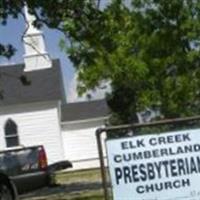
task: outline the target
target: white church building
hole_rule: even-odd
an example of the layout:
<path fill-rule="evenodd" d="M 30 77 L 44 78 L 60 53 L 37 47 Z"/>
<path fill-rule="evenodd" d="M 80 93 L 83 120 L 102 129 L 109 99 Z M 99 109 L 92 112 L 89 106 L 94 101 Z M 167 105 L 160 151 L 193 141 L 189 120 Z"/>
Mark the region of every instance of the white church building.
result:
<path fill-rule="evenodd" d="M 27 32 L 24 37 L 24 46 L 25 48 L 24 63 L 0 67 L 0 85 L 2 88 L 2 96 L 0 99 L 0 150 L 36 145 L 44 145 L 46 150 L 49 163 L 67 159 L 73 163 L 73 170 L 78 169 L 98 167 L 99 165 L 95 134 L 96 129 L 103 126 L 108 116 L 108 108 L 104 99 L 85 102 L 65 103 L 65 95 L 62 77 L 60 64 L 59 60 L 51 60 L 46 51 L 44 38 L 42 32 L 32 26 L 33 17 L 26 13 L 28 24 Z"/>

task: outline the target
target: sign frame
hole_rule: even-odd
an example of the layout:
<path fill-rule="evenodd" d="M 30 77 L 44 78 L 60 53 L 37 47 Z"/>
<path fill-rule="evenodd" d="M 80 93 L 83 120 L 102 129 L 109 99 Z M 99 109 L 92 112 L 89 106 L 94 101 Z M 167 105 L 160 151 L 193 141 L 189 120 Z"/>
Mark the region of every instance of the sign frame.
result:
<path fill-rule="evenodd" d="M 112 133 L 113 135 L 113 131 L 117 131 L 118 135 L 119 134 L 121 133 L 118 131 L 122 130 L 133 131 L 134 133 L 134 129 L 139 128 L 143 128 L 148 127 L 148 128 L 161 126 L 168 125 L 183 125 L 200 121 L 200 115 L 197 116 L 181 118 L 170 119 L 162 120 L 154 122 L 140 124 L 138 123 L 132 124 L 128 124 L 115 126 L 111 126 L 103 128 L 100 128 L 96 130 L 96 135 L 97 145 L 99 157 L 100 167 L 102 183 L 104 194 L 104 200 L 109 200 L 108 178 L 106 172 L 105 157 L 103 152 L 102 135 L 104 133 L 108 134 L 107 135 L 107 136 Z M 123 135 L 123 131 L 121 132 Z"/>

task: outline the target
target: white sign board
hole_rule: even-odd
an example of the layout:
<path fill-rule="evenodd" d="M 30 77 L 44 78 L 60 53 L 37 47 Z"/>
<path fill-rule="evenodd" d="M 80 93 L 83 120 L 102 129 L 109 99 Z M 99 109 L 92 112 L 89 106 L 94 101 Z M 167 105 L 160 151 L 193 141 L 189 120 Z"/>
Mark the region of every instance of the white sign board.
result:
<path fill-rule="evenodd" d="M 152 135 L 138 136 L 126 138 L 109 140 L 106 141 L 109 169 L 113 190 L 114 200 L 200 200 L 200 129 L 195 129 L 193 130 L 188 130 L 172 132 L 156 135 L 158 134 Z"/>

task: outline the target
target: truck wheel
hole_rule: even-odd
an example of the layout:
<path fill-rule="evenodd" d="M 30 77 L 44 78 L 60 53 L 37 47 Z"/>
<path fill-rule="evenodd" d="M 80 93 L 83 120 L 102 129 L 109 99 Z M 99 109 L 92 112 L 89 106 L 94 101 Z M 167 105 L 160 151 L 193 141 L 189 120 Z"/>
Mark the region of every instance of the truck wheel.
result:
<path fill-rule="evenodd" d="M 0 183 L 0 200 L 14 200 L 13 197 L 11 188 L 5 183 Z"/>

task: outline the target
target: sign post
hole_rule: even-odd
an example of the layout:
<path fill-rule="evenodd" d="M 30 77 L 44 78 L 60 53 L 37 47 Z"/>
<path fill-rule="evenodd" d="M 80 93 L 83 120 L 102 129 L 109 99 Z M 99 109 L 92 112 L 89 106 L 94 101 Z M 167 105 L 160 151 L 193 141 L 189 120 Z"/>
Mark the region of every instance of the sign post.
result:
<path fill-rule="evenodd" d="M 112 191 L 114 200 L 173 200 L 177 199 L 184 200 L 200 200 L 200 185 L 199 181 L 200 177 L 200 128 L 189 129 L 178 131 L 167 132 L 160 134 L 157 133 L 148 135 L 125 137 L 117 139 L 112 139 L 106 140 L 106 144 L 108 164 L 111 179 Z M 100 130 L 97 134 L 99 138 L 98 141 L 100 141 L 100 134 L 103 132 L 107 132 L 116 130 L 125 129 L 129 130 L 140 127 L 151 127 L 151 126 L 182 123 L 184 124 L 191 121 L 200 120 L 199 116 L 196 117 L 163 121 L 154 123 L 144 124 L 126 125 L 118 127 L 112 127 Z M 100 156 L 101 168 L 104 190 L 105 200 L 109 199 L 108 195 L 107 182 L 103 158 L 101 143 L 98 144 Z"/>

